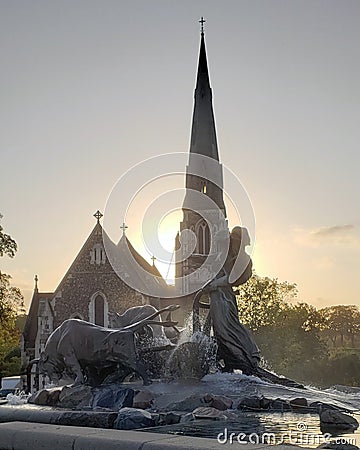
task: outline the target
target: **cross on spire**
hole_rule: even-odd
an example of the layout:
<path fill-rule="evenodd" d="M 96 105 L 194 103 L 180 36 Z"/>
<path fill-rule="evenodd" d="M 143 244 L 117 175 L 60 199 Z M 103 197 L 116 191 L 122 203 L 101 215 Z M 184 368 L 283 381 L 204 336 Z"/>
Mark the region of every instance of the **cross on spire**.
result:
<path fill-rule="evenodd" d="M 151 258 L 153 265 L 154 266 L 155 266 L 155 262 L 157 258 L 153 255 Z"/>
<path fill-rule="evenodd" d="M 100 219 L 104 216 L 103 215 L 98 209 L 97 211 L 93 216 L 97 219 L 97 223 L 100 223 Z"/>
<path fill-rule="evenodd" d="M 199 22 L 201 25 L 201 33 L 203 36 L 204 32 L 204 24 L 206 21 L 202 16 L 200 20 L 199 21 Z"/>
<path fill-rule="evenodd" d="M 126 230 L 128 227 L 125 223 L 124 221 L 122 225 L 120 228 L 121 228 L 123 232 L 123 236 L 125 236 Z"/>

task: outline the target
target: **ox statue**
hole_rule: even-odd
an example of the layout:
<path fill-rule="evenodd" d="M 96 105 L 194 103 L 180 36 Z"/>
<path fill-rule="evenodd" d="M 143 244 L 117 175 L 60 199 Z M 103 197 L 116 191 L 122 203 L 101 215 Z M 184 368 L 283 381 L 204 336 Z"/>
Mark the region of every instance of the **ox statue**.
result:
<path fill-rule="evenodd" d="M 151 383 L 144 365 L 141 361 L 135 344 L 136 340 L 135 333 L 147 326 L 160 323 L 154 319 L 162 312 L 176 310 L 178 305 L 172 305 L 120 329 L 109 329 L 77 319 L 69 319 L 65 321 L 49 336 L 44 350 L 39 359 L 39 371 L 48 375 L 53 382 L 58 383 L 63 375 L 67 374 L 75 379 L 75 384 L 81 384 L 86 381 L 90 384 L 100 384 L 107 375 L 117 372 L 119 379 L 135 371 L 142 379 L 144 384 Z M 178 322 L 161 322 L 161 327 L 174 327 Z M 154 351 L 167 350 L 169 346 L 146 349 L 144 351 Z"/>
<path fill-rule="evenodd" d="M 175 326 L 163 328 L 160 314 L 157 308 L 151 305 L 148 304 L 144 305 L 132 307 L 126 310 L 123 314 L 113 313 L 110 315 L 111 319 L 111 328 L 123 328 L 138 322 L 144 319 L 148 319 L 150 316 L 154 317 L 154 323 L 149 327 L 151 331 L 151 337 L 160 341 L 166 341 L 166 339 L 174 339 L 178 338 L 180 334 L 180 330 Z M 171 322 L 171 312 L 175 310 L 176 305 L 172 305 L 172 308 L 163 308 L 162 312 L 168 311 L 168 315 L 166 318 L 166 322 Z"/>

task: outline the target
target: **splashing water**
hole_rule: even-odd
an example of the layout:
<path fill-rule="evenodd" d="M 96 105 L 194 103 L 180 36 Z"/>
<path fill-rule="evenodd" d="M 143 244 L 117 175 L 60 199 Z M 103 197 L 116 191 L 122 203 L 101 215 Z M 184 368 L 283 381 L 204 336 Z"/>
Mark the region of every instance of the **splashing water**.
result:
<path fill-rule="evenodd" d="M 9 405 L 19 405 L 26 404 L 31 394 L 27 394 L 23 391 L 18 392 L 20 393 L 13 393 L 15 394 L 9 393 L 6 398 L 6 399 Z"/>

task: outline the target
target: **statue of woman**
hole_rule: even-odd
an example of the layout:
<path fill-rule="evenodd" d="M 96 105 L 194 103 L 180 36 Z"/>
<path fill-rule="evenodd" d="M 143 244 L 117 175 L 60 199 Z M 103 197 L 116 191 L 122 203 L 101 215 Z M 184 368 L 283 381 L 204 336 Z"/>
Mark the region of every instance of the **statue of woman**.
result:
<path fill-rule="evenodd" d="M 209 318 L 211 323 L 218 347 L 218 360 L 224 360 L 224 371 L 232 371 L 239 368 L 245 375 L 255 375 L 265 380 L 291 387 L 304 388 L 301 384 L 275 374 L 259 367 L 260 357 L 260 351 L 249 330 L 239 322 L 236 297 L 232 288 L 244 284 L 252 275 L 252 262 L 250 257 L 244 250 L 251 242 L 246 228 L 236 227 L 231 231 L 228 252 L 223 267 L 214 279 L 207 284 L 194 298 L 194 328 L 200 329 L 199 312 L 200 307 L 209 309 L 209 314 L 205 328 L 209 328 Z M 209 304 L 200 302 L 200 296 L 207 292 L 211 300 Z"/>
<path fill-rule="evenodd" d="M 225 364 L 224 371 L 232 371 L 239 368 L 244 374 L 252 374 L 256 372 L 260 358 L 260 351 L 248 329 L 240 323 L 238 316 L 238 309 L 235 295 L 232 288 L 234 286 L 238 286 L 245 283 L 252 276 L 252 262 L 249 256 L 245 251 L 245 247 L 250 244 L 248 232 L 246 228 L 236 227 L 231 231 L 228 254 L 223 267 L 215 279 L 211 281 L 205 289 L 209 293 L 210 299 L 209 315 L 212 323 L 213 330 L 218 346 L 218 358 L 223 360 Z"/>

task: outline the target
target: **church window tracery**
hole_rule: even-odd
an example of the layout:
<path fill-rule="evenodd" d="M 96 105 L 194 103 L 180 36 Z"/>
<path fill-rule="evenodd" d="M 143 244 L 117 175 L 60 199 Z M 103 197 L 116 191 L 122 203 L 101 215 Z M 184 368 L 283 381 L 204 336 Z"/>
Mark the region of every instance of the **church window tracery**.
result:
<path fill-rule="evenodd" d="M 95 244 L 91 250 L 90 253 L 90 264 L 95 264 L 99 265 L 101 264 L 105 264 L 106 260 L 106 256 L 105 251 L 101 244 Z"/>

